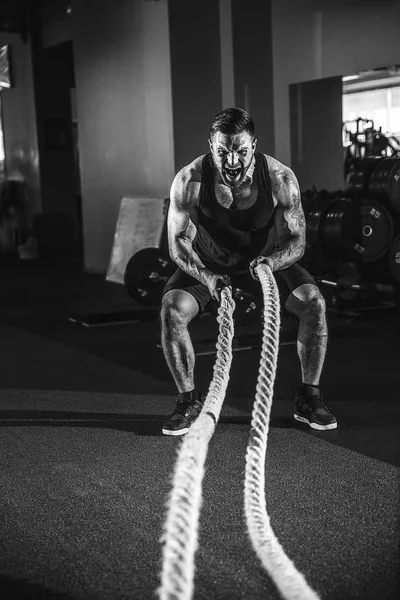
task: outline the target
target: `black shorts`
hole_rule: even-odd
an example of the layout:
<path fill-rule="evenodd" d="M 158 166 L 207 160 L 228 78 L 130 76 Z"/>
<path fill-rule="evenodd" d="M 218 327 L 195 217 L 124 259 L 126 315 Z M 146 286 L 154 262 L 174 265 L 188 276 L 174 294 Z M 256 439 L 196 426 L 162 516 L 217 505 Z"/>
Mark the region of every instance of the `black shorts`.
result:
<path fill-rule="evenodd" d="M 163 291 L 163 295 L 169 291 L 176 289 L 187 291 L 195 298 L 199 306 L 199 312 L 197 317 L 202 315 L 210 302 L 214 302 L 207 287 L 196 279 L 188 275 L 177 267 L 170 276 L 167 281 Z M 287 299 L 291 292 L 303 284 L 311 284 L 316 285 L 315 281 L 305 268 L 296 263 L 286 269 L 274 272 L 274 276 L 279 290 L 281 306 L 284 307 Z M 244 291 L 259 296 L 261 292 L 261 286 L 259 281 L 254 280 L 251 276 L 250 272 L 238 275 L 230 275 L 233 288 L 240 288 Z"/>

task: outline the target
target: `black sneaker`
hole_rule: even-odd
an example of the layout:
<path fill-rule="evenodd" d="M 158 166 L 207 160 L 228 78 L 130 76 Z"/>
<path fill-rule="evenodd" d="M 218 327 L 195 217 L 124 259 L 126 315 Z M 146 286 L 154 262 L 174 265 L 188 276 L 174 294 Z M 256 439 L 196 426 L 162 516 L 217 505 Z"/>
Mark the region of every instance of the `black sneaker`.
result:
<path fill-rule="evenodd" d="M 162 433 L 165 435 L 171 435 L 175 436 L 182 435 L 188 432 L 192 424 L 198 417 L 202 409 L 205 398 L 204 394 L 196 392 L 191 394 L 179 394 L 176 407 L 169 420 L 162 426 Z"/>
<path fill-rule="evenodd" d="M 323 401 L 323 396 L 319 389 L 315 388 L 311 388 L 303 385 L 298 389 L 295 400 L 295 405 L 294 418 L 298 421 L 308 424 L 311 428 L 319 430 L 327 430 L 337 428 L 337 421 L 334 415 L 329 412 Z"/>

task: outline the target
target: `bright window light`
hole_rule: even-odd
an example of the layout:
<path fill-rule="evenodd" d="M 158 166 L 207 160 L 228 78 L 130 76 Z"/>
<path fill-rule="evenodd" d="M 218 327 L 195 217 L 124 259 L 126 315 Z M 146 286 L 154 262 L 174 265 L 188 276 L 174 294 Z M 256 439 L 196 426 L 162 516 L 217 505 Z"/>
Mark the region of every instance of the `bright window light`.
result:
<path fill-rule="evenodd" d="M 395 87 L 361 91 L 356 93 L 344 94 L 343 99 L 343 121 L 353 121 L 358 118 L 373 119 L 375 129 L 382 128 L 382 133 L 389 135 L 400 136 L 400 85 Z M 346 127 L 350 129 L 350 123 Z M 351 127 L 352 131 L 355 128 Z"/>
<path fill-rule="evenodd" d="M 347 81 L 354 80 L 359 78 L 359 75 L 348 75 L 350 76 L 346 76 L 342 78 L 342 81 Z"/>

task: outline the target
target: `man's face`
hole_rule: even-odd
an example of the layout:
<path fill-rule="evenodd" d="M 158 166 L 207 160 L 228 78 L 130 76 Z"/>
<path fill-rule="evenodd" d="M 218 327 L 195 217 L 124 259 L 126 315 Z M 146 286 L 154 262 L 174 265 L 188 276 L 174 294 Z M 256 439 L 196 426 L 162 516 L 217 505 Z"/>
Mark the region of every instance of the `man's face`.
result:
<path fill-rule="evenodd" d="M 223 134 L 217 131 L 209 141 L 211 151 L 215 165 L 224 183 L 228 186 L 232 188 L 238 187 L 243 181 L 253 157 L 256 145 L 256 141 L 248 132 L 244 132 L 232 135 Z"/>

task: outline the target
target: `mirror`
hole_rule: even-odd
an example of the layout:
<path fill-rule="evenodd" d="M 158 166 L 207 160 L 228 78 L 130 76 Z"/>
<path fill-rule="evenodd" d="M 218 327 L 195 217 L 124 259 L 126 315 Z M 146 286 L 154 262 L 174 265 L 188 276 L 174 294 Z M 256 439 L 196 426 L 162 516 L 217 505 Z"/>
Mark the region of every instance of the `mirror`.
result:
<path fill-rule="evenodd" d="M 352 74 L 308 81 L 290 85 L 291 165 L 301 184 L 302 190 L 312 189 L 343 190 L 349 173 L 360 159 L 371 157 L 400 157 L 400 65 L 376 68 Z"/>
<path fill-rule="evenodd" d="M 6 175 L 5 170 L 5 155 L 3 133 L 2 118 L 1 94 L 5 89 L 9 89 L 11 87 L 10 64 L 10 52 L 9 45 L 5 45 L 0 48 L 0 181 L 4 179 Z"/>
<path fill-rule="evenodd" d="M 3 135 L 2 118 L 1 96 L 0 94 L 0 181 L 1 181 L 6 178 L 5 161 L 5 152 Z"/>
<path fill-rule="evenodd" d="M 400 65 L 372 69 L 349 75 L 343 77 L 343 145 L 345 149 L 345 174 L 350 171 L 357 159 L 372 157 L 393 157 L 400 156 Z"/>

